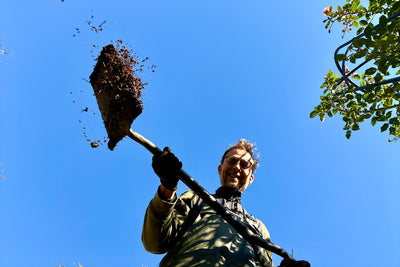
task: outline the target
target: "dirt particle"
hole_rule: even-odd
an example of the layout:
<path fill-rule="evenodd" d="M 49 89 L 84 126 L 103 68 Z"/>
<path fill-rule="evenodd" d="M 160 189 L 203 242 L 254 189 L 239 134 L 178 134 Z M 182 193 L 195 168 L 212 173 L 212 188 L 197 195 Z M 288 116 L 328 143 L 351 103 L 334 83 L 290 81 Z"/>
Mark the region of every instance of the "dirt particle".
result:
<path fill-rule="evenodd" d="M 96 142 L 91 142 L 91 146 L 92 148 L 96 148 L 100 145 Z"/>

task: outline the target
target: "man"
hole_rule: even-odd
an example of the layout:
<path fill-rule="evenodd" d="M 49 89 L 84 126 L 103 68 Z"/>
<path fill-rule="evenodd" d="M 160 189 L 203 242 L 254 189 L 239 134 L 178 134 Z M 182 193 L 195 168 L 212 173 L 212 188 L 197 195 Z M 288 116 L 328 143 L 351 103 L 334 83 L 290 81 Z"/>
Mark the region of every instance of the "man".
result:
<path fill-rule="evenodd" d="M 161 155 L 153 157 L 152 165 L 155 172 L 160 178 L 161 183 L 155 196 L 151 201 L 147 209 L 145 216 L 142 235 L 142 242 L 147 251 L 158 254 L 167 253 L 160 263 L 161 266 L 261 266 L 252 246 L 230 225 L 196 195 L 193 191 L 189 190 L 177 198 L 176 192 L 178 181 L 177 173 L 181 169 L 182 164 L 169 149 L 165 148 Z M 267 229 L 261 221 L 248 214 L 240 204 L 242 193 L 254 180 L 254 173 L 258 163 L 255 153 L 255 146 L 242 138 L 237 144 L 229 148 L 223 155 L 218 169 L 221 185 L 214 196 L 218 202 L 228 209 L 235 218 L 247 226 L 257 235 L 268 241 L 270 237 Z M 306 267 L 311 265 L 304 261 L 290 262 L 283 260 L 280 267 Z M 271 252 L 262 250 L 262 254 L 269 265 L 273 266 Z"/>

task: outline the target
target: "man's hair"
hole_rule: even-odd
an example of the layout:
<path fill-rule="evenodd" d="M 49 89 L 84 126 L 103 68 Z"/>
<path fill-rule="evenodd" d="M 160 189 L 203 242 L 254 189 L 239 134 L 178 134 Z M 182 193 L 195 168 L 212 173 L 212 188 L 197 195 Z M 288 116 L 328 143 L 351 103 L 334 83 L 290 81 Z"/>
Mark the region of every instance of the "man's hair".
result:
<path fill-rule="evenodd" d="M 251 169 L 253 174 L 255 171 L 255 170 L 259 164 L 258 161 L 259 156 L 257 152 L 257 150 L 255 144 L 250 142 L 245 139 L 240 139 L 236 144 L 232 146 L 232 145 L 226 150 L 221 159 L 221 163 L 222 165 L 225 158 L 229 151 L 236 149 L 239 149 L 244 150 L 249 153 L 252 159 L 252 164 Z"/>

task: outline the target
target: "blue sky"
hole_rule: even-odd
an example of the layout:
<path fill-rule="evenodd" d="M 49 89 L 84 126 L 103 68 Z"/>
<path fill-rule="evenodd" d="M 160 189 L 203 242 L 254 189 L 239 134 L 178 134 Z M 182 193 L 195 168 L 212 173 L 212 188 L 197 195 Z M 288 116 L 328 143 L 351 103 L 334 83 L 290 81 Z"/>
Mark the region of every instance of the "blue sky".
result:
<path fill-rule="evenodd" d="M 70 0 L 16 1 L 5 0 L 0 11 L 0 48 L 10 53 L 0 56 L 1 85 L 0 90 L 0 168 L 4 177 L 0 182 L 0 267 L 51 266 L 81 264 L 85 267 L 119 266 L 124 267 L 156 266 L 162 256 L 150 254 L 143 249 L 140 238 L 144 212 L 159 183 L 151 167 L 151 154 L 132 140 L 125 138 L 112 153 L 103 143 L 93 150 L 84 134 L 91 140 L 103 140 L 106 135 L 88 79 L 95 63 L 94 59 L 104 45 L 121 38 L 141 59 L 149 56 L 148 65 L 156 65 L 155 72 L 145 71 L 140 75 L 147 84 L 144 93 L 144 110 L 131 127 L 160 147 L 169 146 L 182 161 L 184 169 L 209 191 L 213 193 L 219 185 L 217 166 L 223 151 L 241 137 L 256 143 L 260 154 L 260 166 L 255 173 L 255 182 L 244 192 L 243 203 L 249 212 L 262 220 L 270 231 L 273 242 L 291 253 L 298 259 L 306 259 L 314 266 L 332 267 L 345 266 L 399 266 L 400 232 L 398 228 L 400 217 L 400 176 L 398 170 L 398 144 L 388 143 L 388 135 L 380 133 L 380 127 L 372 127 L 365 123 L 348 141 L 342 128 L 344 124 L 339 117 L 329 118 L 324 122 L 309 118 L 309 114 L 319 102 L 323 78 L 329 69 L 334 70 L 333 51 L 351 36 L 341 39 L 340 27 L 335 27 L 330 35 L 324 28 L 322 11 L 326 6 L 343 4 L 345 1 L 224 1 L 156 1 L 74 1 Z M 99 34 L 91 30 L 88 21 L 96 27 L 105 21 Z M 179 184 L 179 194 L 187 190 L 185 185 Z M 281 257 L 274 256 L 277 266 Z"/>

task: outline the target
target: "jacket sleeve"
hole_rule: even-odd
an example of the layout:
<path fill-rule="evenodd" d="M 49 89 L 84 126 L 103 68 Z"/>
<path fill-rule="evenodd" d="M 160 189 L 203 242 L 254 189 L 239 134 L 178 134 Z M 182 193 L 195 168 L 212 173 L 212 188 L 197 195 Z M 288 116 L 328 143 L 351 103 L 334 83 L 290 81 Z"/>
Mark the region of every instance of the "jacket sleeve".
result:
<path fill-rule="evenodd" d="M 272 260 L 272 252 L 263 249 L 263 254 L 268 263 L 272 266 L 270 267 L 274 267 Z M 270 236 L 269 232 L 263 223 L 260 220 L 261 224 L 263 238 L 267 241 L 270 242 Z"/>
<path fill-rule="evenodd" d="M 142 242 L 145 249 L 149 252 L 157 254 L 166 253 L 178 235 L 180 228 L 186 219 L 191 207 L 193 207 L 193 202 L 194 194 L 191 190 L 183 194 L 180 198 L 171 201 L 163 200 L 158 192 L 155 195 L 148 205 L 145 215 L 142 233 Z"/>

